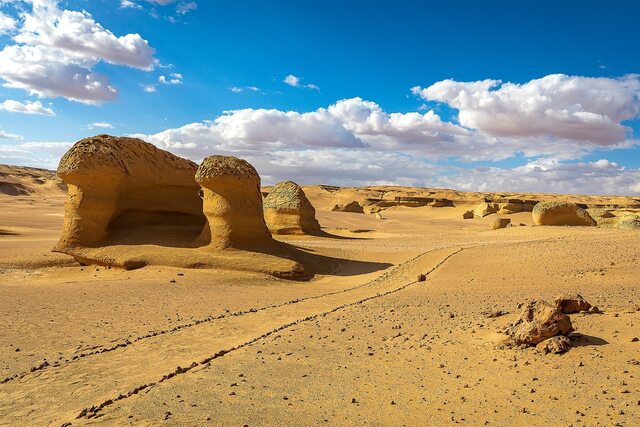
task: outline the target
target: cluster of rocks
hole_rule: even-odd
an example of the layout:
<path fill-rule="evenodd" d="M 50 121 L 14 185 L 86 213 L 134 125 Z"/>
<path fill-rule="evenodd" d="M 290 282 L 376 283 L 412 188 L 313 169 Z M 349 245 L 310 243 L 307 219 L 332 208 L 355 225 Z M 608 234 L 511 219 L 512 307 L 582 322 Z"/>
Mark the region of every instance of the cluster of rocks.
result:
<path fill-rule="evenodd" d="M 99 135 L 78 141 L 62 158 L 57 172 L 68 187 L 62 236 L 53 250 L 74 256 L 82 263 L 91 264 L 97 260 L 84 258 L 84 248 L 97 248 L 107 246 L 112 242 L 112 236 L 118 229 L 125 229 L 125 234 L 145 235 L 145 242 L 150 241 L 149 236 L 164 234 L 175 235 L 173 242 L 178 247 L 195 247 L 217 250 L 233 248 L 248 249 L 273 245 L 272 234 L 315 233 L 321 228 L 315 218 L 315 212 L 299 185 L 289 181 L 276 185 L 264 204 L 260 188 L 260 178 L 254 167 L 246 161 L 232 156 L 209 156 L 199 165 L 160 149 L 139 139 Z M 196 230 L 192 235 L 186 230 Z M 104 263 L 106 258 L 102 257 L 100 263 Z"/>
<path fill-rule="evenodd" d="M 571 347 L 571 341 L 568 336 L 574 331 L 569 314 L 584 312 L 599 313 L 598 307 L 593 307 L 580 294 L 559 296 L 555 299 L 553 304 L 540 300 L 532 300 L 524 304 L 518 319 L 506 328 L 505 332 L 509 337 L 511 346 L 522 347 L 522 348 L 534 346 L 544 353 L 562 353 L 568 351 Z"/>

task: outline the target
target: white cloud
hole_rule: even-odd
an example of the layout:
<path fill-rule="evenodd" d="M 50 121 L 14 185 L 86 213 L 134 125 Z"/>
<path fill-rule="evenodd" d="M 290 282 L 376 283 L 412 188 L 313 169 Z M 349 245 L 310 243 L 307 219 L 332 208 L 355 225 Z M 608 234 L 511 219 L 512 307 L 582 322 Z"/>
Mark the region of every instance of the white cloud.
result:
<path fill-rule="evenodd" d="M 169 77 L 162 75 L 159 76 L 158 81 L 160 84 L 171 85 L 179 85 L 183 83 L 183 78 L 182 74 L 178 73 L 171 73 Z"/>
<path fill-rule="evenodd" d="M 247 91 L 258 92 L 260 89 L 258 87 L 254 86 L 250 86 L 242 87 L 233 86 L 229 88 L 230 91 L 234 93 L 241 93 L 245 91 Z"/>
<path fill-rule="evenodd" d="M 107 76 L 94 72 L 93 67 L 101 61 L 149 71 L 155 67 L 154 49 L 139 34 L 129 34 L 118 37 L 95 21 L 89 13 L 58 9 L 57 0 L 29 0 L 32 6 L 31 11 L 25 11 L 22 15 L 23 21 L 14 39 L 18 44 L 5 46 L 0 53 L 0 77 L 6 81 L 6 86 L 25 90 L 32 94 L 47 97 L 63 97 L 75 101 L 90 104 L 96 104 L 114 99 L 117 95 L 117 91 L 111 84 Z"/>
<path fill-rule="evenodd" d="M 37 101 L 33 102 L 28 101 L 22 102 L 14 100 L 6 100 L 0 104 L 0 111 L 3 111 L 19 113 L 36 115 L 55 116 L 55 112 L 50 108 L 43 106 L 41 102 Z"/>
<path fill-rule="evenodd" d="M 143 7 L 136 3 L 132 1 L 128 0 L 121 0 L 120 4 L 120 8 L 129 8 L 141 10 L 143 9 Z"/>
<path fill-rule="evenodd" d="M 16 29 L 16 21 L 11 17 L 2 12 L 0 12 L 0 35 L 9 33 Z"/>
<path fill-rule="evenodd" d="M 470 82 L 459 82 L 452 80 L 440 81 L 426 88 L 415 87 L 411 90 L 425 100 L 443 102 L 459 110 L 458 118 L 461 125 L 476 130 L 488 136 L 514 138 L 549 137 L 566 140 L 581 141 L 601 146 L 613 145 L 624 141 L 631 133 L 631 129 L 623 125 L 623 121 L 636 117 L 640 112 L 640 80 L 636 74 L 618 78 L 592 78 L 554 74 L 522 84 L 504 83 L 497 80 L 489 80 Z"/>
<path fill-rule="evenodd" d="M 320 91 L 320 89 L 317 85 L 313 84 L 302 84 L 301 82 L 301 78 L 297 76 L 290 74 L 283 79 L 284 83 L 290 86 L 295 87 L 302 87 Z"/>
<path fill-rule="evenodd" d="M 188 1 L 190 2 L 185 2 L 178 5 L 177 10 L 178 14 L 185 14 L 189 12 L 197 9 L 197 3 L 194 1 Z"/>
<path fill-rule="evenodd" d="M 147 85 L 142 85 L 142 87 L 143 91 L 149 93 L 153 93 L 157 92 L 157 88 L 155 85 L 151 84 Z"/>
<path fill-rule="evenodd" d="M 0 139 L 20 140 L 24 139 L 23 138 L 21 135 L 13 134 L 14 133 L 9 133 L 0 129 Z"/>
<path fill-rule="evenodd" d="M 110 129 L 114 127 L 112 124 L 105 122 L 95 122 L 88 125 L 87 126 L 88 129 L 100 128 L 103 129 Z"/>
<path fill-rule="evenodd" d="M 72 143 L 64 142 L 21 142 L 23 143 L 0 144 L 0 163 L 9 164 L 41 167 L 51 169 L 56 169 L 61 156 L 71 147 Z"/>

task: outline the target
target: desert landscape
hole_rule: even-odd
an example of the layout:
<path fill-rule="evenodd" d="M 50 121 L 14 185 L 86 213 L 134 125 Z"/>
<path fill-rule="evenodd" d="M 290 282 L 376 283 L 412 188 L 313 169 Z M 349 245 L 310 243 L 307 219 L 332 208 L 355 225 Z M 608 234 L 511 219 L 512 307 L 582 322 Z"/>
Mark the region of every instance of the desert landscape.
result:
<path fill-rule="evenodd" d="M 422 425 L 429 424 L 510 425 L 635 425 L 640 416 L 640 281 L 640 198 L 546 194 L 463 192 L 449 189 L 384 186 L 357 188 L 316 185 L 299 187 L 291 181 L 260 189 L 260 177 L 250 164 L 234 157 L 212 156 L 197 165 L 135 139 L 101 135 L 80 141 L 62 157 L 58 171 L 0 165 L 0 323 L 0 425 L 162 424 L 212 425 Z"/>

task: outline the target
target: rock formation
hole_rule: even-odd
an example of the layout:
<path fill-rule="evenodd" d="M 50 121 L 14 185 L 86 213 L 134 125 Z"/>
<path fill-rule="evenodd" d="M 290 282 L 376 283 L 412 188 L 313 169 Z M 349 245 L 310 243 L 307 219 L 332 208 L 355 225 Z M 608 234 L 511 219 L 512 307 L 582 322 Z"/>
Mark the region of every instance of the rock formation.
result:
<path fill-rule="evenodd" d="M 630 215 L 625 215 L 619 218 L 615 223 L 615 227 L 621 229 L 640 230 L 640 215 L 628 214 Z"/>
<path fill-rule="evenodd" d="M 511 223 L 511 219 L 507 218 L 497 218 L 492 222 L 491 229 L 494 230 L 500 229 L 508 227 Z"/>
<path fill-rule="evenodd" d="M 464 212 L 462 216 L 463 219 L 473 219 L 475 216 L 473 211 L 472 210 L 468 210 Z"/>
<path fill-rule="evenodd" d="M 481 218 L 497 212 L 499 210 L 499 206 L 497 203 L 493 203 L 484 202 L 480 204 L 474 209 L 474 213 L 476 217 L 480 217 Z"/>
<path fill-rule="evenodd" d="M 320 232 L 320 225 L 315 217 L 315 210 L 307 198 L 301 187 L 292 181 L 284 181 L 274 186 L 266 197 L 263 202 L 264 216 L 269 231 L 274 234 L 316 234 Z"/>
<path fill-rule="evenodd" d="M 567 335 L 574 330 L 572 326 L 570 318 L 566 314 L 562 313 L 558 307 L 539 300 L 532 300 L 525 305 L 522 310 L 518 320 L 508 327 L 507 332 L 515 344 L 522 345 L 534 346 L 547 339 L 559 335 Z"/>
<path fill-rule="evenodd" d="M 205 158 L 196 172 L 195 181 L 203 187 L 203 208 L 207 222 L 198 241 L 214 248 L 247 248 L 273 242 L 265 222 L 263 212 L 263 202 L 260 190 L 260 178 L 253 166 L 244 160 L 229 156 L 221 156 L 217 155 Z"/>
<path fill-rule="evenodd" d="M 591 309 L 591 304 L 584 299 L 580 294 L 573 294 L 571 295 L 561 295 L 555 298 L 554 302 L 561 312 L 567 314 L 571 314 L 581 312 L 587 312 Z"/>
<path fill-rule="evenodd" d="M 358 213 L 364 213 L 364 210 L 361 204 L 356 201 L 352 201 L 343 205 L 337 204 L 332 207 L 331 211 L 349 212 Z"/>
<path fill-rule="evenodd" d="M 541 202 L 535 205 L 532 214 L 534 224 L 539 225 L 564 226 L 597 226 L 596 221 L 590 216 L 586 210 L 574 203 L 566 202 Z"/>
<path fill-rule="evenodd" d="M 62 235 L 54 250 L 76 256 L 76 248 L 95 247 L 121 240 L 130 243 L 151 243 L 172 238 L 183 241 L 192 240 L 200 231 L 204 223 L 201 201 L 197 193 L 199 188 L 194 178 L 197 164 L 173 155 L 139 139 L 99 135 L 78 141 L 61 159 L 57 173 L 67 185 L 68 189 Z M 173 228 L 179 231 L 170 235 L 163 233 L 162 229 Z"/>
<path fill-rule="evenodd" d="M 559 354 L 563 353 L 567 351 L 571 348 L 571 341 L 568 337 L 563 335 L 558 335 L 545 340 L 537 344 L 536 348 L 545 354 L 551 353 L 555 354 Z"/>

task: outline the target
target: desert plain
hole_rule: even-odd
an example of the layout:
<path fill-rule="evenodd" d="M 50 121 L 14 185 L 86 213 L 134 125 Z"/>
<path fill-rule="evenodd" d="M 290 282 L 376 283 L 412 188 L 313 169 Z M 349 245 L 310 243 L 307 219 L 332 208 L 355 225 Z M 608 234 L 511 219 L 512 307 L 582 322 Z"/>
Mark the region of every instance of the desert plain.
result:
<path fill-rule="evenodd" d="M 67 186 L 51 171 L 0 165 L 0 425 L 368 425 L 639 425 L 640 411 L 640 231 L 606 226 L 534 226 L 530 211 L 463 216 L 488 200 L 566 201 L 583 204 L 587 210 L 604 209 L 616 217 L 640 212 L 639 198 L 549 194 L 473 193 L 454 190 L 384 186 L 360 188 L 303 186 L 322 231 L 312 234 L 272 234 L 276 240 L 294 249 L 306 275 L 296 278 L 279 277 L 257 269 L 149 265 L 130 269 L 80 262 L 67 254 L 50 252 L 62 236 Z M 504 330 L 519 318 L 523 305 L 533 299 L 551 302 L 560 294 L 579 294 L 597 309 L 569 314 L 573 329 L 569 351 L 545 353 L 534 346 L 507 346 Z M 510 219 L 515 226 L 492 229 L 497 217 Z M 244 253 L 244 265 L 262 262 L 261 256 Z"/>

